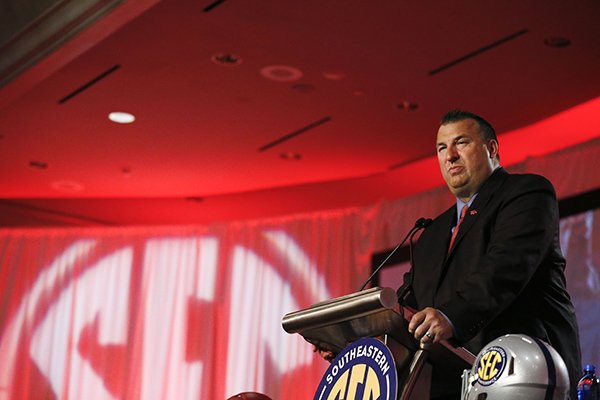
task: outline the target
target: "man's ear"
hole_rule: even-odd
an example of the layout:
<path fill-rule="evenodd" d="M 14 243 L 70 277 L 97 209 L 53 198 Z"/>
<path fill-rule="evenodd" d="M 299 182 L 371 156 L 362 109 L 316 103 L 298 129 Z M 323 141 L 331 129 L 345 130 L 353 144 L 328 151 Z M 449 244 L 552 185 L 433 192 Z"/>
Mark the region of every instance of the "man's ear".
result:
<path fill-rule="evenodd" d="M 499 149 L 499 146 L 497 140 L 491 139 L 493 140 L 489 140 L 486 146 L 490 155 L 491 160 L 492 159 L 497 158 Z"/>

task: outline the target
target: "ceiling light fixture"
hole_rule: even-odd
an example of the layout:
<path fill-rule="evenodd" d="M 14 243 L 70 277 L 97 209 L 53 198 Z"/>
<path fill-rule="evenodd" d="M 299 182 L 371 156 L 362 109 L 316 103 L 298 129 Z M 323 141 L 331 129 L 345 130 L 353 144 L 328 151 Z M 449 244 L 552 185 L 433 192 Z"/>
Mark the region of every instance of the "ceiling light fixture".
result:
<path fill-rule="evenodd" d="M 229 53 L 220 53 L 214 54 L 211 58 L 212 62 L 218 65 L 225 66 L 236 66 L 241 64 L 242 60 L 239 56 Z"/>
<path fill-rule="evenodd" d="M 136 118 L 133 114 L 125 112 L 111 112 L 108 116 L 109 120 L 113 121 L 113 122 L 121 124 L 129 124 L 134 122 Z"/>
<path fill-rule="evenodd" d="M 285 152 L 280 154 L 280 158 L 287 161 L 298 161 L 302 158 L 301 154 L 300 154 L 296 152 Z"/>
<path fill-rule="evenodd" d="M 41 169 L 47 169 L 48 167 L 48 163 L 41 161 L 35 160 L 31 160 L 29 163 L 30 167 Z"/>
<path fill-rule="evenodd" d="M 344 73 L 340 71 L 325 71 L 327 72 L 323 72 L 323 77 L 328 80 L 337 81 L 344 79 L 346 77 L 345 73 Z"/>
<path fill-rule="evenodd" d="M 274 81 L 282 82 L 286 82 L 299 80 L 303 76 L 303 72 L 299 69 L 291 66 L 279 65 L 272 65 L 264 67 L 260 70 L 260 74 L 267 79 Z"/>
<path fill-rule="evenodd" d="M 51 183 L 52 188 L 59 192 L 68 193 L 72 193 L 79 192 L 83 191 L 84 187 L 81 183 L 73 181 L 64 180 L 60 181 L 56 181 Z"/>
<path fill-rule="evenodd" d="M 397 104 L 397 108 L 404 111 L 408 112 L 415 111 L 419 109 L 419 105 L 416 103 L 406 100 L 403 101 Z"/>
<path fill-rule="evenodd" d="M 550 36 L 552 37 L 548 37 L 544 40 L 544 44 L 548 46 L 548 47 L 557 48 L 562 48 L 570 46 L 571 42 L 568 38 L 557 36 Z"/>

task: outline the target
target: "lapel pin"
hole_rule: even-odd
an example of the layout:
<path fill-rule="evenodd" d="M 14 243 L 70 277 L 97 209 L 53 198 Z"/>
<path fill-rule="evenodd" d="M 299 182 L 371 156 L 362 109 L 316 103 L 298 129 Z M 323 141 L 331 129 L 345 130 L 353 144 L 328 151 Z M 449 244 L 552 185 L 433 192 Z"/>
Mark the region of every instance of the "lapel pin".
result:
<path fill-rule="evenodd" d="M 475 210 L 471 210 L 470 212 L 470 216 L 471 214 L 472 216 L 477 214 L 477 211 Z"/>

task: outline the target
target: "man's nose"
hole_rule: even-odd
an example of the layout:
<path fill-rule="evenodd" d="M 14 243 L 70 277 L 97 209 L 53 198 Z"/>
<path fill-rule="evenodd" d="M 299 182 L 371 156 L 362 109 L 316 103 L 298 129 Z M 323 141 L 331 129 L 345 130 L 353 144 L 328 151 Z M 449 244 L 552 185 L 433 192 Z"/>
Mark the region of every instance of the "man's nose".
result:
<path fill-rule="evenodd" d="M 449 161 L 456 161 L 459 157 L 456 147 L 452 146 L 450 146 L 447 148 L 446 155 L 446 160 Z"/>

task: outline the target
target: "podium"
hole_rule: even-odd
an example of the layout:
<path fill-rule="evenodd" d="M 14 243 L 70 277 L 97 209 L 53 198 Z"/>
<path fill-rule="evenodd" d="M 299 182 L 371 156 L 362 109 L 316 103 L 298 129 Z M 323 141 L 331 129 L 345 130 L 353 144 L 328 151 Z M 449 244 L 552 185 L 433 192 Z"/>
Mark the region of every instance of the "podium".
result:
<path fill-rule="evenodd" d="M 367 290 L 318 303 L 308 308 L 286 314 L 283 318 L 282 325 L 285 331 L 291 334 L 299 333 L 307 341 L 324 350 L 330 350 L 337 354 L 349 344 L 360 338 L 370 337 L 377 338 L 384 342 L 393 355 L 397 370 L 399 392 L 397 400 L 429 400 L 429 387 L 432 366 L 454 367 L 456 369 L 470 369 L 475 360 L 475 355 L 462 347 L 456 346 L 447 341 L 433 344 L 423 344 L 415 340 L 407 329 L 409 321 L 415 311 L 398 305 L 395 289 L 375 287 Z"/>

